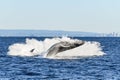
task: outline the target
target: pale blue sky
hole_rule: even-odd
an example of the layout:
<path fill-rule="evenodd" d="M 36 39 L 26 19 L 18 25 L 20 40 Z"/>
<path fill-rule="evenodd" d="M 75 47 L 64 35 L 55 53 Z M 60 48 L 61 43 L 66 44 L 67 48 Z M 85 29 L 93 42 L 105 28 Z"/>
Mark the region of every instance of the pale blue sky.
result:
<path fill-rule="evenodd" d="M 77 31 L 96 32 L 120 32 L 120 0 L 0 0 L 0 29 L 38 29 L 43 30 L 44 29 L 51 30 L 60 30 Z"/>

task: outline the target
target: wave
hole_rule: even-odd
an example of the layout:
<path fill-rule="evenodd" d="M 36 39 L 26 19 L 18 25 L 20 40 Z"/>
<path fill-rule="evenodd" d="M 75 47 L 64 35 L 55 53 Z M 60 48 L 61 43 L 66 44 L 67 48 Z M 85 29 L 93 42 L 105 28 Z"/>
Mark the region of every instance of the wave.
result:
<path fill-rule="evenodd" d="M 102 47 L 101 47 L 99 42 L 95 42 L 95 41 L 93 42 L 89 41 L 85 41 L 85 43 L 81 46 L 68 50 L 61 52 L 60 52 L 53 56 L 48 57 L 46 56 L 47 52 L 48 49 L 53 45 L 62 41 L 73 42 L 78 41 L 78 39 L 72 39 L 67 37 L 63 37 L 61 38 L 47 38 L 43 41 L 39 41 L 35 39 L 29 39 L 27 38 L 25 43 L 16 43 L 12 45 L 9 46 L 9 48 L 8 55 L 15 56 L 23 56 L 21 57 L 28 56 L 38 56 L 38 55 L 44 58 L 52 58 L 57 59 L 61 58 L 59 59 L 64 58 L 64 59 L 67 58 L 84 57 L 97 56 L 101 56 L 105 54 L 102 50 Z"/>

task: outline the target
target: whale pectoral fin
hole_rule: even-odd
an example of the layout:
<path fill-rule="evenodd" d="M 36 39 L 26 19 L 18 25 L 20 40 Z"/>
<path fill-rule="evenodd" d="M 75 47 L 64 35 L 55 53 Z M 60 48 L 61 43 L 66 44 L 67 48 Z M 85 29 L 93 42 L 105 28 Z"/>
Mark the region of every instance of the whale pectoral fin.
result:
<path fill-rule="evenodd" d="M 47 52 L 46 57 L 53 56 L 57 54 L 58 52 L 58 48 L 57 47 L 54 47 L 50 48 Z"/>

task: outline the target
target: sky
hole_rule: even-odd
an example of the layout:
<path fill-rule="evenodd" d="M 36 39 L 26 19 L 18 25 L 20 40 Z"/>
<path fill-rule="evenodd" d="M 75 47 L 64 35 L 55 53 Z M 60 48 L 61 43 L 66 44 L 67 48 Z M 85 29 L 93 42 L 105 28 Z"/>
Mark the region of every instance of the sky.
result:
<path fill-rule="evenodd" d="M 0 0 L 0 29 L 23 29 L 42 30 L 56 30 L 75 31 L 93 32 L 104 33 L 115 32 L 119 32 L 120 34 L 120 0 Z"/>

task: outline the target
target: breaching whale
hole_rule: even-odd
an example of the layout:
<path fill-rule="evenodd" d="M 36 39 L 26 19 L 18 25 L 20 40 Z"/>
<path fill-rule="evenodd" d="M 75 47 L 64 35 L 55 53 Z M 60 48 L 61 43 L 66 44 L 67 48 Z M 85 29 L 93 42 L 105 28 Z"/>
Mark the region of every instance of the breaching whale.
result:
<path fill-rule="evenodd" d="M 80 46 L 84 44 L 85 42 L 81 40 L 74 42 L 70 42 L 64 41 L 57 43 L 51 46 L 47 51 L 46 57 L 54 56 L 55 55 L 60 52 L 61 52 L 75 48 Z"/>

